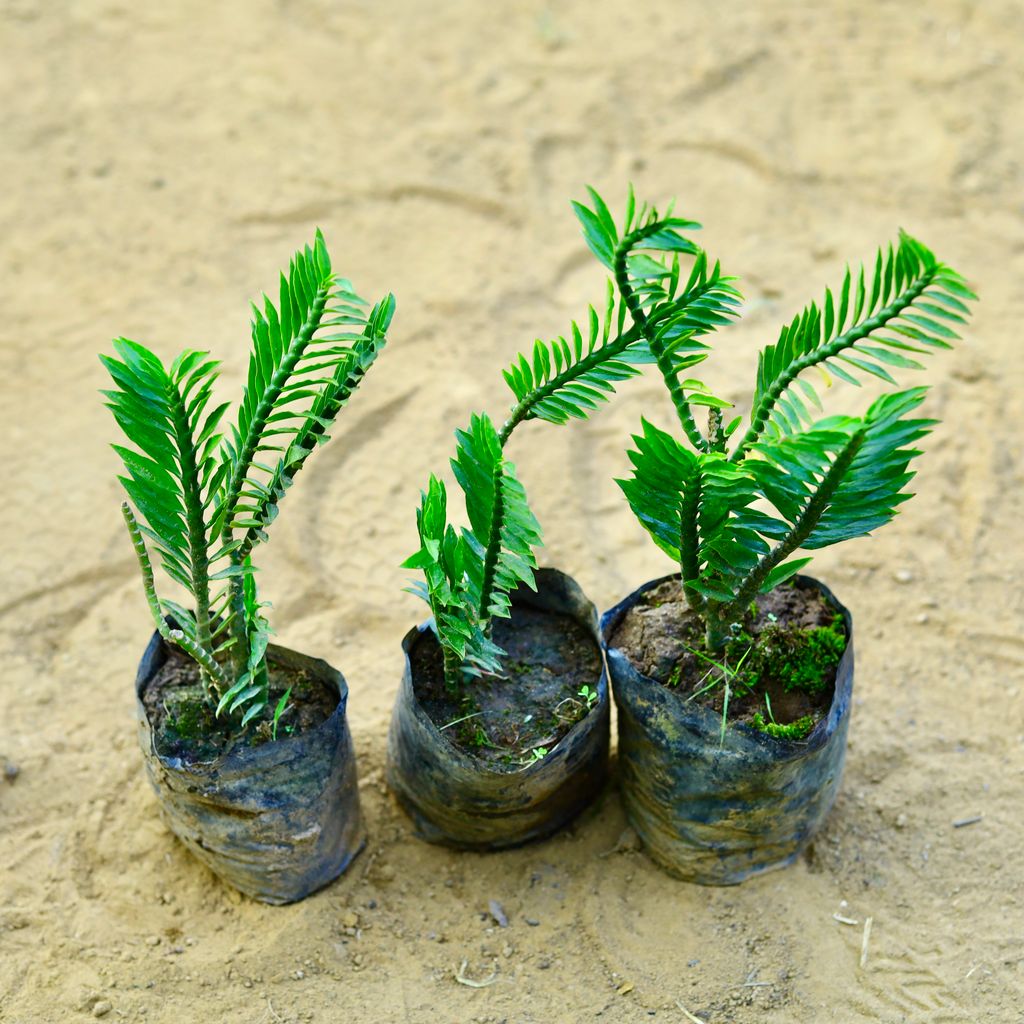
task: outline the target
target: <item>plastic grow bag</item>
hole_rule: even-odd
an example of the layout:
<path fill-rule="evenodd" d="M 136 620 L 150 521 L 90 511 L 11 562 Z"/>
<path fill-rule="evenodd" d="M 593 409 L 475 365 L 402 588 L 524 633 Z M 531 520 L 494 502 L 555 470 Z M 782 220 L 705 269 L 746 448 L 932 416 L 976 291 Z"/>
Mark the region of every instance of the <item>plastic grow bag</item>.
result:
<path fill-rule="evenodd" d="M 401 642 L 406 665 L 394 708 L 388 740 L 387 780 L 398 801 L 412 819 L 418 835 L 428 841 L 467 849 L 496 850 L 550 835 L 577 815 L 603 789 L 608 769 L 610 702 L 603 660 L 599 678 L 591 683 L 598 695 L 593 708 L 539 761 L 518 771 L 491 765 L 456 747 L 428 716 L 416 698 L 409 653 L 418 642 L 436 642 L 429 622 L 411 630 Z M 539 569 L 536 575 L 537 593 L 522 586 L 511 595 L 514 603 L 573 617 L 601 647 L 596 609 L 572 578 L 554 569 Z"/>
<path fill-rule="evenodd" d="M 360 813 L 355 756 L 346 718 L 348 689 L 344 677 L 325 662 L 270 644 L 268 661 L 284 668 L 303 669 L 338 693 L 338 704 L 327 720 L 300 735 L 230 751 L 211 762 L 188 762 L 159 754 L 141 696 L 167 658 L 167 647 L 156 632 L 143 655 L 136 682 L 139 736 L 150 781 L 157 795 L 163 816 L 169 827 L 200 861 L 239 891 L 265 903 L 282 904 L 299 900 L 331 882 L 341 874 L 365 843 Z"/>
<path fill-rule="evenodd" d="M 653 859 L 675 876 L 702 884 L 729 885 L 792 862 L 822 823 L 834 803 L 843 770 L 853 682 L 854 656 L 852 618 L 827 587 L 810 577 L 795 576 L 796 586 L 816 589 L 843 617 L 848 642 L 837 669 L 833 700 L 828 713 L 803 741 L 781 741 L 742 724 L 730 724 L 721 743 L 721 717 L 709 708 L 687 703 L 666 687 L 637 671 L 622 651 L 606 645 L 625 613 L 648 591 L 678 574 L 646 583 L 601 617 L 607 662 L 618 712 L 618 746 L 623 798 L 628 818 Z"/>

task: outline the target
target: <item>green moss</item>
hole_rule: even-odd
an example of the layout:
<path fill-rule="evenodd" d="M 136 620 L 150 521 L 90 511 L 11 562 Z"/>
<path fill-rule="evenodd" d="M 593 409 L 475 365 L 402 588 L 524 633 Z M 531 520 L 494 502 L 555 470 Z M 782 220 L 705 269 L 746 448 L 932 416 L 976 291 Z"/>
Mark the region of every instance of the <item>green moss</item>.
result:
<path fill-rule="evenodd" d="M 782 724 L 766 721 L 758 711 L 753 717 L 752 723 L 755 728 L 777 739 L 792 740 L 800 740 L 807 736 L 814 726 L 815 722 L 813 715 L 806 715 L 788 724 Z"/>
<path fill-rule="evenodd" d="M 783 629 L 775 625 L 768 626 L 761 633 L 754 657 L 758 678 L 775 680 L 787 691 L 797 690 L 814 694 L 822 691 L 827 687 L 832 672 L 838 664 L 846 647 L 846 640 L 841 616 L 836 615 L 828 626 L 805 629 Z"/>
<path fill-rule="evenodd" d="M 172 703 L 165 703 L 166 717 L 163 730 L 165 738 L 170 741 L 194 741 L 207 736 L 216 728 L 217 724 L 205 699 L 201 695 L 180 697 Z"/>

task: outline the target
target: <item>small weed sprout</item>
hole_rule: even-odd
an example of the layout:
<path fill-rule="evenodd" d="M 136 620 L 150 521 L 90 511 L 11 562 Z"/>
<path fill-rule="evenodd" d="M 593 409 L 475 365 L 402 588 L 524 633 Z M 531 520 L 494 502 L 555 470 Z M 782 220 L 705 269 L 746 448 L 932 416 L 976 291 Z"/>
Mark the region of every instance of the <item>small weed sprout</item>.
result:
<path fill-rule="evenodd" d="M 520 763 L 523 768 L 529 767 L 543 760 L 549 752 L 547 746 L 538 746 L 528 751 L 527 755 Z"/>

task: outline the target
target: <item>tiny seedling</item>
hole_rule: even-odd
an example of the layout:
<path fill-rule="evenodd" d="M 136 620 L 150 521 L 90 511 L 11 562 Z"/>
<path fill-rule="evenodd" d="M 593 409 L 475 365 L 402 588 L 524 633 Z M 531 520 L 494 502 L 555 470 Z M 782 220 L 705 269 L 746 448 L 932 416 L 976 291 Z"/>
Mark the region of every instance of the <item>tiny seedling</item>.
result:
<path fill-rule="evenodd" d="M 502 650 L 492 640 L 491 621 L 511 614 L 510 593 L 520 584 L 534 588 L 535 550 L 541 543 L 541 532 L 505 448 L 517 426 L 531 419 L 559 425 L 586 417 L 612 396 L 616 384 L 638 374 L 641 366 L 654 360 L 653 336 L 659 351 L 669 350 L 673 366 L 684 367 L 705 349 L 698 339 L 726 319 L 737 299 L 735 289 L 683 233 L 700 226 L 670 213 L 654 222 L 640 211 L 647 232 L 623 253 L 631 279 L 641 281 L 643 317 L 633 316 L 625 297 L 616 298 L 614 282 L 609 278 L 602 312 L 591 306 L 582 324 L 571 322 L 569 333 L 549 342 L 537 340 L 528 354 L 521 354 L 504 375 L 515 400 L 500 429 L 486 414 L 474 414 L 467 429 L 456 431 L 457 451 L 450 464 L 464 496 L 469 526 L 458 529 L 448 521 L 447 492 L 443 481 L 432 475 L 416 512 L 420 547 L 403 565 L 423 572 L 424 580 L 408 588 L 430 604 L 435 632 L 442 649 L 446 688 L 457 694 L 475 676 L 500 674 Z M 591 190 L 598 213 L 579 203 L 573 204 L 590 246 L 600 245 L 615 227 L 600 198 Z M 677 272 L 663 274 L 647 250 L 695 256 L 695 266 L 686 281 Z"/>
<path fill-rule="evenodd" d="M 166 367 L 148 348 L 122 337 L 114 341 L 115 356 L 100 356 L 116 387 L 102 393 L 131 446 L 113 445 L 127 472 L 121 479 L 128 498 L 121 508 L 142 574 L 144 590 L 156 628 L 166 642 L 179 648 L 198 665 L 207 700 L 219 716 L 230 715 L 240 727 L 262 714 L 270 699 L 266 652 L 271 630 L 256 588 L 253 553 L 277 515 L 281 501 L 310 454 L 329 437 L 327 431 L 381 351 L 395 305 L 390 295 L 368 310 L 348 281 L 335 276 L 322 234 L 318 231 L 313 245 L 298 251 L 280 282 L 278 305 L 266 297 L 252 308 L 252 352 L 237 418 L 225 432 L 221 425 L 230 405 L 212 403 L 219 363 L 203 351 L 187 350 Z M 190 596 L 189 607 L 157 594 L 149 547 L 156 551 L 165 574 Z M 272 726 L 274 736 L 287 703 L 287 693 L 275 709 Z"/>
<path fill-rule="evenodd" d="M 285 711 L 293 688 L 289 687 L 279 700 L 275 708 L 272 725 L 272 740 L 276 741 L 280 719 Z"/>
<path fill-rule="evenodd" d="M 583 685 L 578 692 L 578 696 L 584 701 L 588 710 L 592 708 L 598 699 L 597 691 L 588 685 Z"/>
<path fill-rule="evenodd" d="M 826 290 L 821 305 L 812 303 L 782 329 L 776 342 L 761 351 L 748 417 L 723 418 L 731 405 L 690 374 L 710 353 L 691 326 L 665 320 L 662 311 L 680 285 L 679 248 L 656 211 L 638 210 L 631 193 L 620 229 L 601 197 L 592 192 L 593 207 L 581 213 L 592 253 L 612 272 L 620 301 L 660 370 L 678 423 L 674 434 L 644 420 L 629 455 L 634 475 L 619 483 L 632 509 L 655 543 L 678 564 L 686 603 L 703 626 L 707 653 L 716 654 L 726 647 L 757 595 L 783 584 L 811 560 L 797 555 L 869 533 L 890 521 L 910 495 L 905 489 L 914 474 L 908 468 L 935 420 L 914 417 L 926 395 L 926 387 L 889 391 L 870 404 L 865 414 L 822 416 L 819 391 L 837 379 L 856 386 L 864 374 L 896 387 L 894 371 L 922 369 L 923 356 L 951 347 L 975 297 L 961 276 L 907 234 L 876 254 L 872 269 L 847 270 L 838 290 Z M 730 279 L 717 276 L 719 297 L 702 324 L 720 326 L 736 315 L 739 296 Z M 686 291 L 703 281 L 708 261 L 698 252 Z M 708 408 L 707 429 L 699 428 L 694 409 Z"/>
<path fill-rule="evenodd" d="M 528 767 L 541 761 L 546 757 L 549 752 L 548 748 L 544 746 L 538 746 L 528 751 L 527 755 L 520 763 L 522 767 Z"/>

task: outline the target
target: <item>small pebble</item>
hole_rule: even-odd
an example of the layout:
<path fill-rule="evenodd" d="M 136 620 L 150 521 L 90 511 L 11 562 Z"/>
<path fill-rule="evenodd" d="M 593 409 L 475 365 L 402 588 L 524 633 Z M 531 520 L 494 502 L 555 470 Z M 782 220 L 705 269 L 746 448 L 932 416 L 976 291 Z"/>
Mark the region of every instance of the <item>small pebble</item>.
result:
<path fill-rule="evenodd" d="M 147 937 L 145 941 L 148 946 L 155 947 L 160 945 L 161 941 L 160 936 L 152 935 Z"/>
<path fill-rule="evenodd" d="M 95 1018 L 102 1018 L 111 1012 L 112 1008 L 112 1004 L 109 1001 L 101 1000 L 94 1004 L 92 1012 Z"/>
<path fill-rule="evenodd" d="M 13 783 L 17 779 L 20 774 L 20 768 L 17 764 L 5 760 L 3 772 L 5 780 L 9 783 Z"/>
<path fill-rule="evenodd" d="M 540 925 L 540 920 L 528 917 L 524 918 L 526 924 L 531 927 L 536 927 Z"/>
<path fill-rule="evenodd" d="M 506 928 L 510 925 L 506 914 L 501 904 L 497 900 L 491 899 L 488 905 L 489 913 L 499 927 Z"/>
<path fill-rule="evenodd" d="M 349 910 L 342 914 L 341 921 L 342 926 L 346 928 L 355 928 L 359 922 L 358 914 L 355 911 Z"/>
<path fill-rule="evenodd" d="M 908 820 L 906 813 L 900 813 L 897 817 L 895 821 L 895 827 L 898 829 L 903 829 L 907 826 Z"/>
<path fill-rule="evenodd" d="M 902 584 L 907 584 L 913 582 L 914 578 L 914 574 L 909 570 L 905 569 L 901 569 L 896 571 L 893 575 L 895 581 Z"/>

